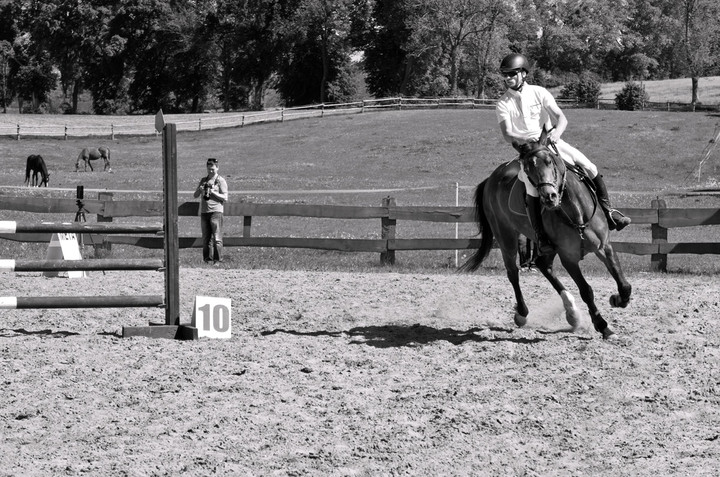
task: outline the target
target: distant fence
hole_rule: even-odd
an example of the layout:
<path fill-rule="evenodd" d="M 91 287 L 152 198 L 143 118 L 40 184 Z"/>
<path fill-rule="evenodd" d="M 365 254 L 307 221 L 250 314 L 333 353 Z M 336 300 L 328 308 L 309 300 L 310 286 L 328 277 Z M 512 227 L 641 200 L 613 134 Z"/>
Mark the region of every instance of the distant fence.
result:
<path fill-rule="evenodd" d="M 356 114 L 369 111 L 432 108 L 493 108 L 495 100 L 467 98 L 439 98 L 433 99 L 399 98 L 371 99 L 346 103 L 320 104 L 289 108 L 281 108 L 265 111 L 208 115 L 202 115 L 186 120 L 172 120 L 178 131 L 200 131 L 209 129 L 239 127 L 270 122 L 280 122 L 296 119 L 343 114 Z M 52 124 L 44 125 L 0 125 L 0 136 L 10 136 L 19 139 L 32 136 L 55 137 L 106 136 L 112 139 L 120 135 L 159 135 L 155 129 L 154 116 L 139 116 L 140 120 L 131 122 L 119 119 L 117 124 L 93 125 Z"/>
<path fill-rule="evenodd" d="M 474 207 L 462 207 L 396 206 L 392 198 L 386 198 L 379 207 L 290 204 L 226 203 L 225 216 L 243 217 L 243 232 L 241 237 L 224 237 L 225 247 L 267 247 L 300 248 L 355 252 L 377 252 L 384 263 L 394 263 L 395 251 L 424 250 L 452 250 L 475 249 L 479 246 L 479 238 L 397 238 L 396 233 L 397 220 L 449 223 L 470 223 L 474 221 Z M 651 270 L 666 271 L 668 254 L 720 254 L 720 243 L 712 242 L 671 243 L 666 240 L 669 228 L 711 225 L 720 225 L 720 209 L 703 208 L 689 209 L 666 208 L 663 199 L 655 199 L 649 208 L 623 208 L 623 212 L 633 219 L 633 225 L 651 225 L 650 243 L 613 242 L 614 249 L 620 253 L 651 256 Z M 333 219 L 371 219 L 380 221 L 381 238 L 373 239 L 272 237 L 252 237 L 252 217 L 279 217 L 283 216 Z M 83 207 L 87 213 L 98 214 L 99 221 L 108 221 L 115 217 L 149 217 L 163 215 L 163 203 L 159 201 L 114 201 L 108 192 L 103 200 L 84 200 Z M 1 197 L 0 210 L 65 214 L 76 213 L 78 206 L 75 199 L 16 198 Z M 123 244 L 153 249 L 163 248 L 163 237 L 156 234 L 150 236 L 96 235 L 87 236 L 92 243 Z M 48 242 L 51 234 L 19 233 L 15 234 L 0 234 L 0 238 L 25 242 Z M 178 205 L 178 216 L 199 216 L 199 202 L 183 202 Z M 198 237 L 179 237 L 180 248 L 202 248 L 202 240 Z"/>
<path fill-rule="evenodd" d="M 264 111 L 207 115 L 194 115 L 193 119 L 181 120 L 174 120 L 178 131 L 198 131 L 221 128 L 241 127 L 269 122 L 281 122 L 296 119 L 345 114 L 357 114 L 369 111 L 388 110 L 429 109 L 493 109 L 497 100 L 462 97 L 430 98 L 397 98 L 372 99 L 346 103 L 321 104 Z M 0 125 L 0 136 L 10 136 L 18 139 L 35 136 L 48 137 L 63 137 L 102 136 L 112 138 L 122 135 L 157 135 L 153 116 L 139 116 L 137 121 L 118 120 L 117 124 L 93 125 L 53 124 L 41 125 Z M 646 102 L 642 109 L 649 110 L 684 111 L 720 111 L 720 105 L 696 105 L 685 103 L 668 102 L 658 103 Z M 613 100 L 600 100 L 594 103 L 586 103 L 571 99 L 557 99 L 564 108 L 618 109 Z"/>

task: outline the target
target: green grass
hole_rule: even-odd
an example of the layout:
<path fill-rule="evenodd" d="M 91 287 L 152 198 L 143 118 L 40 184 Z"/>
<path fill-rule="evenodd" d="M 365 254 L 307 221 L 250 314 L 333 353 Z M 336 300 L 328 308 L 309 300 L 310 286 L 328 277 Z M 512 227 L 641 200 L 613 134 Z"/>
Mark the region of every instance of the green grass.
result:
<path fill-rule="evenodd" d="M 205 157 L 220 158 L 220 171 L 228 180 L 232 200 L 377 206 L 390 194 L 401 205 L 454 205 L 457 183 L 460 205 L 470 205 L 473 188 L 501 162 L 511 159 L 515 152 L 501 140 L 493 110 L 427 110 L 423 111 L 389 111 L 302 120 L 178 134 L 178 172 L 181 200 L 191 200 L 189 193 L 205 171 Z M 570 125 L 563 138 L 581 149 L 600 166 L 617 207 L 649 207 L 654 196 L 664 195 L 669 207 L 720 207 L 715 197 L 682 196 L 679 192 L 718 183 L 717 159 L 720 155 L 716 150 L 699 181 L 693 174 L 706 146 L 715 133 L 720 117 L 701 113 L 632 112 L 585 110 L 566 110 Z M 0 194 L 73 198 L 77 184 L 85 186 L 89 198 L 96 197 L 96 190 L 131 190 L 114 194 L 117 199 L 161 199 L 162 184 L 160 137 L 118 137 L 113 141 L 96 138 L 55 139 L 51 138 L 0 139 Z M 364 270 L 380 269 L 378 254 L 271 249 L 234 249 L 228 250 L 228 267 Z M 380 235 L 380 221 L 341 221 L 288 218 L 255 218 L 252 233 L 259 236 L 290 236 L 376 238 Z M 453 271 L 455 252 L 398 252 L 397 270 Z M 101 144 L 110 145 L 115 173 L 74 173 L 74 163 L 81 147 Z M 15 188 L 23 184 L 25 158 L 30 154 L 42 154 L 51 172 L 51 189 Z M 454 224 L 398 223 L 398 237 L 455 237 Z M 670 257 L 670 269 L 681 272 L 716 272 L 717 257 Z M 717 241 L 716 228 L 670 231 L 670 241 Z M 45 255 L 43 246 L 0 243 L 0 257 L 7 258 L 20 254 Z M 650 241 L 649 227 L 631 226 L 614 240 Z M 180 235 L 197 236 L 200 229 L 196 218 L 180 218 Z M 622 256 L 627 269 L 646 270 L 650 257 Z M 116 247 L 116 256 L 157 256 L 158 251 Z M 199 266 L 199 249 L 182 251 L 182 266 Z M 229 236 L 241 235 L 242 218 L 226 218 L 226 231 Z M 460 225 L 460 237 L 474 236 L 476 230 L 469 224 Z M 367 192 L 286 192 L 308 190 L 359 190 Z M 22 214 L 2 212 L 4 219 L 29 219 Z M 35 215 L 32 220 L 53 219 Z M 99 117 L 79 116 L 82 121 Z M 489 266 L 502 267 L 495 259 Z"/>

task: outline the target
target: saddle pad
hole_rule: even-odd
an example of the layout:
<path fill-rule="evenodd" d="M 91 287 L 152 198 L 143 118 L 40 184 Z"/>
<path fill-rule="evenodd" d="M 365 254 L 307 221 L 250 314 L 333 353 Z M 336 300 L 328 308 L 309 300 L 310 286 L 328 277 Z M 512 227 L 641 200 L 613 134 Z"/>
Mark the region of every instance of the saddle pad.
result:
<path fill-rule="evenodd" d="M 510 190 L 508 201 L 508 207 L 510 211 L 518 215 L 526 216 L 525 195 L 525 185 L 518 179 L 517 175 L 519 171 L 519 161 L 513 160 L 508 163 L 506 167 L 506 176 Z"/>

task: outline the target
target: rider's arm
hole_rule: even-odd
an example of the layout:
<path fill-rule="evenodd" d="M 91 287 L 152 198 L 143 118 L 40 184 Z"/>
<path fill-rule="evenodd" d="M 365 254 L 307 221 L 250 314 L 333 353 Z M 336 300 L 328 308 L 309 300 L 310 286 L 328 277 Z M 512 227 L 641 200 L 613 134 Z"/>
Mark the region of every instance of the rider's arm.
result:
<path fill-rule="evenodd" d="M 526 141 L 523 137 L 517 136 L 513 134 L 513 127 L 511 121 L 508 119 L 503 119 L 499 124 L 501 132 L 505 141 L 511 144 L 515 141 L 523 145 Z"/>
<path fill-rule="evenodd" d="M 553 130 L 548 135 L 548 139 L 552 142 L 557 142 L 567 127 L 568 122 L 564 114 L 555 101 L 552 101 L 545 105 L 551 121 L 554 126 Z"/>

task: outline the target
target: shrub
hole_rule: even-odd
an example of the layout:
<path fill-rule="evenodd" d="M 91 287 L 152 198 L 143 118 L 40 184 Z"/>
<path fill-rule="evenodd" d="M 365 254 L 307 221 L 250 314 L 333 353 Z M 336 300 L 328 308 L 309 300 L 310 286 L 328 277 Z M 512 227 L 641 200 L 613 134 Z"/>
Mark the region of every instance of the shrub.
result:
<path fill-rule="evenodd" d="M 615 96 L 615 102 L 619 110 L 628 110 L 630 111 L 643 109 L 645 103 L 649 101 L 649 96 L 646 92 L 643 86 L 631 81 L 626 83 L 622 90 Z"/>
<path fill-rule="evenodd" d="M 601 84 L 594 76 L 587 74 L 582 74 L 575 80 L 565 85 L 559 95 L 564 98 L 568 98 L 577 99 L 578 102 L 585 103 L 597 103 L 601 90 Z"/>

